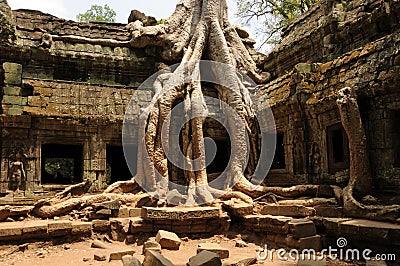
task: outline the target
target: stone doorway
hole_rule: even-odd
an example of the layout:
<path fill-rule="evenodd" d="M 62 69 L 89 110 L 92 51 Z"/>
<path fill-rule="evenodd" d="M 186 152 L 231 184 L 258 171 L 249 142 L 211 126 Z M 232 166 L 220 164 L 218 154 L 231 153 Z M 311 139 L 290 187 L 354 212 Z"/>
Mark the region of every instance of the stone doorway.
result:
<path fill-rule="evenodd" d="M 57 184 L 64 185 L 73 184 L 77 183 L 82 182 L 83 178 L 83 146 L 81 145 L 48 144 L 43 144 L 41 152 L 41 184 Z"/>
<path fill-rule="evenodd" d="M 119 146 L 107 145 L 106 149 L 107 177 L 107 183 L 111 184 L 118 181 L 126 181 L 132 178 L 136 173 L 136 168 L 137 160 L 135 159 L 130 160 L 130 162 L 127 162 L 124 154 L 124 150 L 123 146 Z M 128 156 L 130 158 L 137 158 L 137 145 L 127 145 L 127 152 L 134 153 Z M 130 168 L 133 172 L 131 174 Z"/>

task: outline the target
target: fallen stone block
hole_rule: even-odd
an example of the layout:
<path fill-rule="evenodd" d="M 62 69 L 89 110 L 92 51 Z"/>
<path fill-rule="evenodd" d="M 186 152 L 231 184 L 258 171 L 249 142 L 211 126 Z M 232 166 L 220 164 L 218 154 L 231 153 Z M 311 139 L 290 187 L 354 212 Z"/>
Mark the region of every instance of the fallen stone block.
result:
<path fill-rule="evenodd" d="M 173 263 L 159 253 L 155 251 L 150 250 L 146 252 L 145 258 L 143 264 L 143 266 L 174 266 Z"/>
<path fill-rule="evenodd" d="M 221 259 L 224 259 L 229 258 L 229 250 L 224 248 L 219 244 L 217 243 L 201 243 L 203 244 L 199 244 L 197 249 L 197 253 L 199 253 L 204 250 L 206 250 L 212 252 L 213 252 L 219 255 Z"/>
<path fill-rule="evenodd" d="M 93 248 L 108 249 L 110 247 L 107 244 L 99 240 L 94 240 L 91 245 L 92 249 Z"/>
<path fill-rule="evenodd" d="M 222 262 L 220 256 L 217 254 L 216 253 L 205 250 L 203 250 L 195 256 L 194 256 L 190 258 L 188 263 L 186 264 L 189 266 L 218 266 L 222 265 Z"/>
<path fill-rule="evenodd" d="M 142 266 L 141 262 L 136 258 L 131 255 L 126 255 L 122 257 L 122 260 L 123 266 Z"/>
<path fill-rule="evenodd" d="M 128 218 L 115 218 L 110 220 L 110 223 L 111 237 L 113 240 L 123 242 L 129 232 L 130 223 L 130 219 Z"/>
<path fill-rule="evenodd" d="M 71 234 L 72 228 L 72 223 L 71 221 L 67 221 L 60 220 L 56 221 L 50 221 L 48 224 L 48 232 L 49 236 L 54 237 L 69 235 Z"/>
<path fill-rule="evenodd" d="M 170 232 L 162 230 L 159 230 L 156 237 L 156 241 L 160 244 L 162 248 L 173 250 L 179 250 L 180 245 L 182 241 L 181 240 L 175 233 Z"/>
<path fill-rule="evenodd" d="M 93 220 L 92 223 L 92 227 L 93 231 L 100 232 L 108 232 L 110 229 L 110 221 L 106 220 Z"/>
<path fill-rule="evenodd" d="M 317 232 L 316 229 L 315 225 L 312 221 L 304 219 L 293 219 L 288 223 L 289 227 L 290 234 L 297 238 L 301 238 L 306 237 L 315 236 Z"/>
<path fill-rule="evenodd" d="M 110 256 L 109 261 L 114 260 L 122 260 L 122 257 L 126 255 L 131 255 L 131 256 L 136 252 L 133 250 L 122 250 L 120 251 L 114 251 L 110 253 Z"/>
<path fill-rule="evenodd" d="M 99 253 L 95 253 L 94 256 L 94 260 L 99 261 L 106 261 L 107 259 L 106 255 L 104 254 Z"/>
<path fill-rule="evenodd" d="M 161 252 L 162 247 L 161 246 L 157 241 L 153 240 L 147 240 L 143 245 L 143 247 L 142 254 L 145 255 L 147 250 L 151 250 L 159 252 Z"/>

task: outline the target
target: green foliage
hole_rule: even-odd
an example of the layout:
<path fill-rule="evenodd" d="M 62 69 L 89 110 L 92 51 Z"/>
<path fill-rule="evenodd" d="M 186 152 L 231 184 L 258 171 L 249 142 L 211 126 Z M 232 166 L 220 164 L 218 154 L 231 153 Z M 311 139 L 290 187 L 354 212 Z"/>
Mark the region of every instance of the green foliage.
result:
<path fill-rule="evenodd" d="M 72 158 L 46 158 L 45 163 L 45 171 L 55 179 L 53 180 L 58 180 L 62 179 L 64 180 L 68 180 L 71 182 L 75 181 L 74 180 L 74 159 Z"/>
<path fill-rule="evenodd" d="M 114 23 L 115 21 L 116 16 L 116 12 L 112 9 L 106 4 L 104 7 L 97 5 L 92 5 L 90 9 L 85 12 L 85 13 L 76 15 L 76 19 L 80 22 L 87 22 L 85 23 L 92 22 L 103 22 Z"/>
<path fill-rule="evenodd" d="M 237 0 L 238 10 L 237 16 L 242 18 L 244 24 L 252 24 L 256 23 L 260 25 L 257 30 L 258 35 L 262 35 L 264 40 L 263 44 L 276 44 L 281 38 L 280 34 L 282 29 L 287 26 L 292 22 L 300 15 L 305 12 L 315 3 L 320 0 Z"/>

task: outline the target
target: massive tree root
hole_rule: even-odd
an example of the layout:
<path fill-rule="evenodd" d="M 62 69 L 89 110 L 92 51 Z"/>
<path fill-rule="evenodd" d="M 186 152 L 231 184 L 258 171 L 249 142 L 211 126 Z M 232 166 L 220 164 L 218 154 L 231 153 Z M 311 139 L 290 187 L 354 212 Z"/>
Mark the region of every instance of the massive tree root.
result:
<path fill-rule="evenodd" d="M 87 196 L 77 199 L 68 199 L 64 202 L 60 200 L 40 205 L 33 212 L 42 217 L 48 217 L 64 213 L 77 206 L 84 206 L 96 201 L 119 198 L 123 201 L 137 200 L 132 194 L 120 195 L 114 193 L 134 193 L 139 189 L 135 183 L 142 185 L 154 198 L 165 199 L 170 188 L 169 165 L 164 147 L 169 147 L 169 115 L 176 102 L 183 102 L 185 116 L 188 120 L 181 131 L 181 150 L 186 159 L 184 172 L 187 188 L 184 192 L 185 205 L 210 204 L 217 198 L 225 199 L 233 197 L 240 198 L 243 202 L 251 203 L 253 198 L 269 193 L 288 198 L 300 196 L 317 196 L 319 185 L 303 185 L 287 188 L 262 186 L 251 182 L 259 157 L 260 152 L 258 143 L 260 131 L 250 97 L 251 86 L 238 71 L 247 75 L 257 83 L 267 82 L 269 74 L 259 72 L 256 65 L 235 29 L 228 20 L 226 0 L 181 0 L 172 16 L 161 25 L 144 27 L 139 20 L 128 25 L 133 37 L 130 43 L 133 47 L 160 46 L 164 48 L 163 58 L 172 62 L 180 61 L 180 65 L 172 72 L 160 74 L 153 84 L 153 102 L 141 115 L 139 123 L 138 164 L 137 174 L 132 181 L 120 182 L 110 186 L 104 194 Z M 208 112 L 203 93 L 201 79 L 202 73 L 198 61 L 205 59 L 231 67 L 220 69 L 214 66 L 210 70 L 216 76 L 223 76 L 225 85 L 214 85 L 218 93 L 218 99 L 227 105 L 234 111 L 235 115 L 226 115 L 226 126 L 231 132 L 231 160 L 226 171 L 227 179 L 223 187 L 212 187 L 208 181 L 206 165 L 203 125 Z M 163 126 L 166 126 L 166 136 L 162 136 Z M 236 192 L 226 188 L 231 186 Z M 245 136 L 249 136 L 249 145 Z"/>
<path fill-rule="evenodd" d="M 136 180 L 149 190 L 154 192 L 157 197 L 164 198 L 168 191 L 168 163 L 165 153 L 164 146 L 168 147 L 169 136 L 162 138 L 162 129 L 165 124 L 169 127 L 168 117 L 176 101 L 184 101 L 184 110 L 186 117 L 194 117 L 183 126 L 182 133 L 182 150 L 186 160 L 184 173 L 188 187 L 186 204 L 190 205 L 210 202 L 228 192 L 208 185 L 203 130 L 203 124 L 208 112 L 204 99 L 201 81 L 186 83 L 187 77 L 201 77 L 202 73 L 197 62 L 204 59 L 230 66 L 229 68 L 211 70 L 217 76 L 222 74 L 217 71 L 223 71 L 225 86 L 215 85 L 219 99 L 235 111 L 235 116 L 226 116 L 226 126 L 231 132 L 232 157 L 228 167 L 225 188 L 234 183 L 235 189 L 252 197 L 256 197 L 269 193 L 290 197 L 302 195 L 316 195 L 319 186 L 306 185 L 289 188 L 266 187 L 253 184 L 249 181 L 256 167 L 259 154 L 259 146 L 256 142 L 260 133 L 252 106 L 249 89 L 236 70 L 247 74 L 258 83 L 264 82 L 270 77 L 265 73 L 259 73 L 254 62 L 234 28 L 228 21 L 226 0 L 181 0 L 174 14 L 166 20 L 165 24 L 151 27 L 142 27 L 139 21 L 130 25 L 134 38 L 133 45 L 141 46 L 148 45 L 164 45 L 168 47 L 163 54 L 163 58 L 175 60 L 181 57 L 181 64 L 174 72 L 161 75 L 154 84 L 155 102 L 146 109 L 140 122 L 139 144 L 138 169 Z M 247 150 L 246 136 L 250 136 L 250 149 Z M 249 165 L 246 160 L 246 153 L 249 157 Z"/>
<path fill-rule="evenodd" d="M 350 152 L 350 179 L 348 185 L 343 191 L 343 201 L 345 214 L 350 217 L 363 218 L 378 220 L 387 220 L 396 221 L 400 216 L 400 205 L 382 206 L 371 206 L 360 203 L 353 195 L 357 194 L 365 195 L 371 192 L 372 188 L 372 180 L 368 155 L 367 150 L 366 135 L 362 123 L 358 106 L 356 93 L 350 88 L 345 88 L 339 91 L 337 102 L 339 109 L 343 126 L 348 136 Z"/>

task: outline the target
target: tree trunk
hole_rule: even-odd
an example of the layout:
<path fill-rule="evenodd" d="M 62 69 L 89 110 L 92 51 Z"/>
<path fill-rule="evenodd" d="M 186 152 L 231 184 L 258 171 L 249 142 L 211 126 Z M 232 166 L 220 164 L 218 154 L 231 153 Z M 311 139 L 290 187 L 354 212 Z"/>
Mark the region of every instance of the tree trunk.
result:
<path fill-rule="evenodd" d="M 349 141 L 350 159 L 350 179 L 348 185 L 343 191 L 343 202 L 345 214 L 351 217 L 372 219 L 375 220 L 389 220 L 396 221 L 400 216 L 400 205 L 384 206 L 369 206 L 362 204 L 354 197 L 354 193 L 365 195 L 371 192 L 372 188 L 372 179 L 367 148 L 366 136 L 363 126 L 357 101 L 357 97 L 355 91 L 350 88 L 344 88 L 339 91 L 337 102 L 343 126 L 348 136 Z"/>

